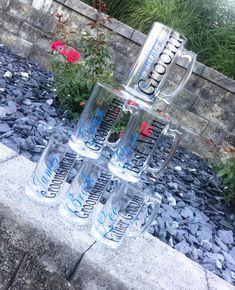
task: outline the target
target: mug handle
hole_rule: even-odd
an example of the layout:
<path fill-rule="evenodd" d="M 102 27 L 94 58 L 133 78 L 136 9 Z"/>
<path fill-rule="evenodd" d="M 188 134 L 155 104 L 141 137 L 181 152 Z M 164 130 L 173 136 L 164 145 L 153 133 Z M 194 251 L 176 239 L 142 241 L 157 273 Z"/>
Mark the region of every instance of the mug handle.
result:
<path fill-rule="evenodd" d="M 156 192 L 154 197 L 153 197 L 155 200 L 155 205 L 153 209 L 151 214 L 150 215 L 147 219 L 147 220 L 146 224 L 142 227 L 140 234 L 144 234 L 148 229 L 156 218 L 160 208 L 162 201 L 162 197 L 157 193 Z M 146 205 L 151 204 L 150 202 L 147 202 Z"/>
<path fill-rule="evenodd" d="M 106 146 L 108 146 L 110 150 L 111 149 L 113 151 L 115 151 L 121 139 L 121 137 L 119 137 L 119 139 L 115 142 L 111 142 L 107 141 Z"/>
<path fill-rule="evenodd" d="M 195 64 L 197 55 L 194 52 L 190 51 L 184 50 L 179 54 L 179 58 L 185 58 L 188 60 L 189 64 L 187 69 L 185 73 L 179 83 L 177 87 L 174 91 L 169 94 L 165 94 L 164 92 L 159 94 L 158 98 L 163 100 L 165 103 L 169 104 L 172 98 L 174 98 L 181 90 L 187 82 L 191 75 Z"/>
<path fill-rule="evenodd" d="M 173 140 L 173 144 L 171 149 L 167 157 L 164 161 L 160 167 L 156 168 L 151 167 L 148 165 L 145 171 L 148 173 L 150 173 L 154 176 L 152 177 L 157 177 L 158 174 L 166 168 L 169 163 L 173 158 L 176 151 L 178 147 L 182 133 L 177 130 L 173 129 L 168 129 L 168 131 L 163 135 L 171 137 Z"/>

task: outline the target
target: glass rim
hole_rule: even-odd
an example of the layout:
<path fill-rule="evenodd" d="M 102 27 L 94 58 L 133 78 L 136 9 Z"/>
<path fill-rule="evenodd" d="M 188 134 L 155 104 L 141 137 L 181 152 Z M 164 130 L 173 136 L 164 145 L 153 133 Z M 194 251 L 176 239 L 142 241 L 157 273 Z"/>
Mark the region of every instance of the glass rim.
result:
<path fill-rule="evenodd" d="M 96 88 L 101 87 L 101 88 L 106 90 L 107 91 L 111 94 L 115 95 L 120 98 L 124 100 L 129 100 L 128 96 L 125 94 L 123 92 L 119 86 L 113 87 L 112 85 L 104 83 L 98 82 L 96 82 L 93 88 L 91 95 L 92 95 Z"/>
<path fill-rule="evenodd" d="M 150 193 L 150 189 L 147 187 L 144 188 L 144 185 L 141 180 L 140 180 L 136 182 L 129 182 L 123 179 L 118 177 L 114 174 L 112 178 L 113 181 L 117 180 L 117 184 L 115 185 L 115 189 L 118 185 L 120 189 L 121 186 L 131 187 L 130 188 L 137 193 L 145 195 L 148 194 L 147 191 Z M 143 188 L 140 188 L 141 187 Z"/>
<path fill-rule="evenodd" d="M 85 166 L 85 164 L 90 163 L 95 166 L 103 169 L 109 172 L 110 172 L 111 176 L 112 174 L 112 173 L 108 168 L 107 166 L 107 168 L 102 164 L 100 164 L 96 161 L 100 159 L 100 157 L 97 159 L 93 159 L 86 157 L 85 157 L 83 161 L 82 167 L 83 166 Z M 108 163 L 110 160 L 111 159 L 107 160 L 107 165 Z"/>
<path fill-rule="evenodd" d="M 156 26 L 162 26 L 162 28 L 166 28 L 170 30 L 172 31 L 170 32 L 174 32 L 178 33 L 187 43 L 188 40 L 186 36 L 177 30 L 171 27 L 160 22 L 157 21 L 153 23 L 151 29 L 152 29 Z"/>
<path fill-rule="evenodd" d="M 138 109 L 137 107 L 136 112 L 138 112 L 144 114 L 148 114 L 158 119 L 159 119 L 163 120 L 166 124 L 171 123 L 172 123 L 171 117 L 170 115 L 163 112 L 163 111 L 159 112 L 155 110 L 152 108 L 147 107 L 143 106 L 140 104 L 138 104 L 138 99 L 137 99 L 132 95 L 131 94 L 129 98 L 127 98 L 127 99 L 137 103 L 138 105 Z M 167 117 L 164 117 L 165 114 Z M 168 120 L 167 116 L 168 117 L 170 118 Z M 162 114 L 160 113 L 162 112 Z"/>

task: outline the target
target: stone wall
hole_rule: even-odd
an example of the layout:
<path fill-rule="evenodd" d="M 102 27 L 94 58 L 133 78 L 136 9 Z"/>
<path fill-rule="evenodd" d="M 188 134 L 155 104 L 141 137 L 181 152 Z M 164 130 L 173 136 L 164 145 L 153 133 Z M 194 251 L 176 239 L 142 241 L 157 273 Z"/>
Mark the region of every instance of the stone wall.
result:
<path fill-rule="evenodd" d="M 212 69 L 198 62 L 197 62 L 192 75 L 186 86 L 171 105 L 167 106 L 163 106 L 163 110 L 169 113 L 181 123 L 181 129 L 184 133 L 182 141 L 184 145 L 202 156 L 207 157 L 213 146 L 209 145 L 206 140 L 210 139 L 216 144 L 222 143 L 224 146 L 231 145 L 235 146 L 235 81 Z M 82 30 L 87 24 L 96 19 L 96 14 L 93 8 L 77 0 L 0 0 L 0 41 L 11 48 L 18 54 L 47 66 L 51 58 L 51 54 L 49 34 L 54 28 L 54 13 L 58 12 L 62 13 L 68 19 L 68 23 L 78 36 L 80 35 Z M 115 78 L 120 81 L 126 76 L 139 51 L 140 47 L 144 42 L 146 36 L 140 32 L 114 19 L 111 23 L 107 23 L 104 28 L 111 32 L 110 46 L 113 58 L 115 74 Z M 178 63 L 178 65 L 172 74 L 172 86 L 179 81 L 185 67 L 185 63 Z"/>

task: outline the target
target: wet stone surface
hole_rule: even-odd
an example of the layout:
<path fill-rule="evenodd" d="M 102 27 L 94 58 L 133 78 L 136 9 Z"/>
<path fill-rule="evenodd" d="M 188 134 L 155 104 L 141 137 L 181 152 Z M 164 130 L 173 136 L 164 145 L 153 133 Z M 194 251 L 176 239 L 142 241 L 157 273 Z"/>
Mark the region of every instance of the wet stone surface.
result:
<path fill-rule="evenodd" d="M 235 284 L 235 253 L 234 232 L 235 222 L 234 215 L 224 204 L 220 194 L 219 179 L 204 160 L 183 147 L 179 147 L 170 166 L 154 181 L 147 176 L 143 176 L 143 181 L 153 192 L 157 192 L 164 198 L 157 218 L 149 230 L 153 235 L 179 251 L 229 282 Z M 62 115 L 57 112 L 53 105 L 55 98 L 51 90 L 52 79 L 49 73 L 41 69 L 38 65 L 13 54 L 6 48 L 0 45 L 0 141 L 18 153 L 33 161 L 37 162 L 50 136 L 58 125 L 62 125 L 67 129 L 71 129 L 75 126 L 66 113 Z M 25 251 L 13 245 L 14 250 L 8 249 L 9 255 L 2 257 L 6 262 L 3 267 L 9 268 L 13 264 L 17 264 L 19 259 L 24 255 Z M 166 140 L 160 145 L 155 158 L 155 162 L 160 162 L 170 147 L 170 142 Z M 76 173 L 78 168 L 74 168 L 70 174 L 69 181 Z M 4 275 L 9 278 L 9 270 L 6 270 Z M 68 289 L 65 287 L 59 286 L 55 289 Z M 11 251 L 16 253 L 16 257 L 12 256 Z M 24 287 L 19 285 L 17 289 Z M 35 277 L 39 275 L 35 272 Z"/>

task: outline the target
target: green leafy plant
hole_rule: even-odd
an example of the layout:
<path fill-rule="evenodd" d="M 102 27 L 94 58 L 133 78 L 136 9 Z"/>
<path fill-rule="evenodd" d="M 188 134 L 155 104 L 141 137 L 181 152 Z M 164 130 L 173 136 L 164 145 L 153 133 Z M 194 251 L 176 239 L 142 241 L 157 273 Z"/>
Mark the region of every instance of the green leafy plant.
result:
<path fill-rule="evenodd" d="M 112 74 L 112 66 L 110 54 L 108 47 L 108 34 L 102 30 L 102 25 L 105 21 L 109 21 L 111 20 L 103 15 L 103 7 L 100 3 L 100 10 L 97 10 L 97 20 L 88 24 L 87 31 L 84 30 L 78 42 L 74 38 L 75 32 L 70 30 L 67 24 L 68 21 L 63 21 L 63 15 L 57 13 L 56 15 L 57 23 L 55 32 L 52 35 L 52 39 L 55 40 L 51 45 L 54 55 L 51 66 L 51 70 L 53 74 L 54 87 L 58 100 L 58 107 L 61 112 L 68 110 L 76 120 L 81 113 L 86 102 L 91 93 L 93 86 L 97 82 L 113 84 Z M 71 51 L 80 57 L 75 57 L 75 61 L 67 56 L 69 52 L 71 55 Z"/>
<path fill-rule="evenodd" d="M 223 188 L 223 194 L 226 201 L 228 203 L 234 206 L 235 206 L 235 159 L 229 159 L 224 163 L 216 164 L 215 163 L 214 168 L 219 176 L 223 179 L 222 180 L 221 184 Z"/>
<path fill-rule="evenodd" d="M 217 144 L 211 140 L 205 140 L 207 145 L 210 149 L 209 151 L 213 153 L 213 156 L 216 156 L 216 160 L 215 157 L 211 158 L 208 160 L 211 164 L 217 175 L 221 177 L 221 186 L 223 190 L 223 196 L 226 202 L 230 205 L 235 206 L 235 147 L 231 146 L 225 146 L 222 144 Z"/>
<path fill-rule="evenodd" d="M 79 113 L 82 107 L 81 103 L 83 99 L 79 93 L 80 89 L 84 94 L 87 84 L 82 81 L 82 77 L 84 70 L 84 61 L 79 62 L 80 58 L 80 53 L 72 49 L 67 52 L 67 45 L 60 40 L 56 40 L 58 41 L 53 42 L 51 46 L 54 52 L 54 56 L 52 66 L 51 64 L 51 69 L 53 73 L 53 78 L 55 91 L 58 98 L 59 109 L 62 111 L 66 110 L 71 110 L 72 113 L 77 108 Z M 73 57 L 69 57 L 72 51 Z"/>

